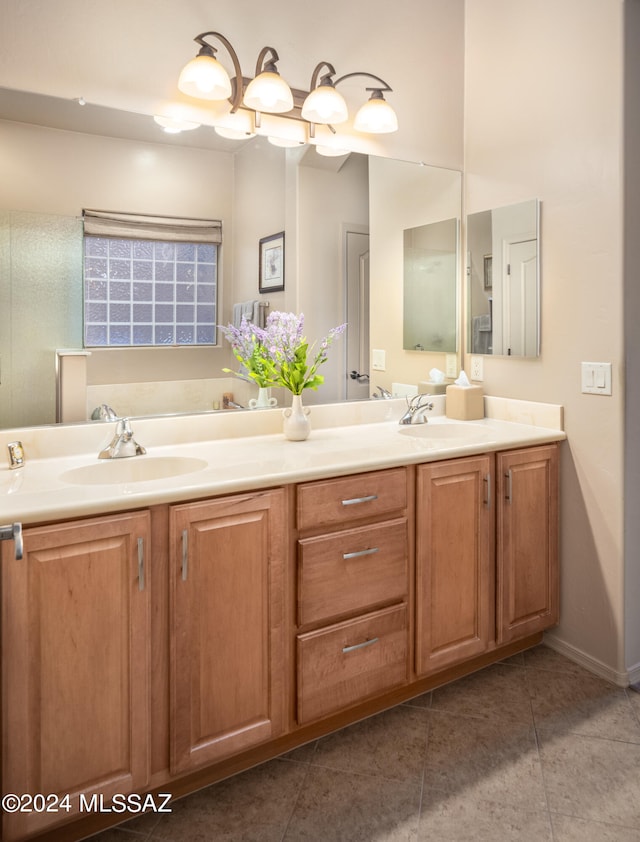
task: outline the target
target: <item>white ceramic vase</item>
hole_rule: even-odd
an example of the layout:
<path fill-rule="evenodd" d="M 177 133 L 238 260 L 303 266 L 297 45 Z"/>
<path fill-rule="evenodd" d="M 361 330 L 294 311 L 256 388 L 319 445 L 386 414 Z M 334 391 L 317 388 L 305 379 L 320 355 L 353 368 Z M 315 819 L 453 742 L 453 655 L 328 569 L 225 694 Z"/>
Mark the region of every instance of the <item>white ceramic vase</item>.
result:
<path fill-rule="evenodd" d="M 292 397 L 292 406 L 283 410 L 283 431 L 286 438 L 293 441 L 301 441 L 306 439 L 309 435 L 311 427 L 310 422 L 308 417 L 311 411 L 309 407 L 303 407 L 302 402 L 302 396 L 293 394 Z"/>
<path fill-rule="evenodd" d="M 263 409 L 277 406 L 277 399 L 273 397 L 270 397 L 270 389 L 267 387 L 259 387 L 258 395 L 257 399 L 249 399 L 248 404 L 250 409 Z"/>

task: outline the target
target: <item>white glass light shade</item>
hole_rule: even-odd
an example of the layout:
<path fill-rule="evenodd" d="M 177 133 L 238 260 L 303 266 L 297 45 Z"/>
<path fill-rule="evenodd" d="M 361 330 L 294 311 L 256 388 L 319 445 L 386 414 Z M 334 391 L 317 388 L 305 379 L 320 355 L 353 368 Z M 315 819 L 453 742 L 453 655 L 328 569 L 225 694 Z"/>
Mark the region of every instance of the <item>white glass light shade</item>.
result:
<path fill-rule="evenodd" d="M 255 132 L 248 132 L 236 129 L 220 126 L 215 126 L 214 129 L 217 134 L 222 137 L 228 139 L 236 140 L 249 139 L 255 137 Z"/>
<path fill-rule="evenodd" d="M 350 154 L 349 150 L 340 148 L 322 145 L 316 145 L 315 148 L 317 153 L 322 156 L 327 157 L 339 157 L 344 156 Z"/>
<path fill-rule="evenodd" d="M 243 98 L 244 105 L 254 110 L 269 113 L 285 113 L 293 109 L 293 96 L 289 87 L 279 74 L 273 72 L 265 71 L 256 76 L 248 85 Z"/>
<path fill-rule="evenodd" d="M 326 85 L 314 88 L 306 98 L 302 106 L 301 115 L 307 121 L 320 124 L 338 124 L 344 122 L 348 119 L 348 109 L 343 96 L 332 86 Z"/>
<path fill-rule="evenodd" d="M 213 56 L 203 55 L 198 55 L 183 68 L 178 81 L 179 90 L 192 97 L 209 100 L 223 100 L 231 97 L 232 91 L 231 81 L 226 70 Z"/>
<path fill-rule="evenodd" d="M 272 136 L 268 136 L 268 142 L 273 145 L 278 147 L 287 148 L 291 148 L 295 147 L 304 146 L 306 142 L 302 141 L 296 140 L 292 138 L 284 138 Z"/>
<path fill-rule="evenodd" d="M 178 118 L 155 115 L 154 117 L 154 121 L 163 128 L 166 133 L 179 133 L 183 131 L 189 131 L 198 128 L 201 124 L 196 122 L 188 121 Z"/>
<path fill-rule="evenodd" d="M 398 130 L 398 123 L 396 114 L 389 104 L 381 97 L 374 97 L 365 103 L 359 110 L 356 115 L 354 122 L 354 128 L 358 131 L 369 133 L 390 133 Z"/>

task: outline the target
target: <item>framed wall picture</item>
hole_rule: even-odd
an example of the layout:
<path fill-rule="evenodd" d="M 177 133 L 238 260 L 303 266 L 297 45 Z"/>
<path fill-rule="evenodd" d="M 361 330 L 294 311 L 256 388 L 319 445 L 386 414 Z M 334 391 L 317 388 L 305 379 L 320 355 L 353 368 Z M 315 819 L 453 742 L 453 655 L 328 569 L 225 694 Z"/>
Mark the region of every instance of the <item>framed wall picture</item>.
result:
<path fill-rule="evenodd" d="M 284 290 L 285 255 L 284 250 L 285 233 L 282 232 L 259 239 L 259 292 L 264 293 Z"/>
<path fill-rule="evenodd" d="M 492 255 L 484 255 L 484 289 L 488 290 L 492 288 Z"/>

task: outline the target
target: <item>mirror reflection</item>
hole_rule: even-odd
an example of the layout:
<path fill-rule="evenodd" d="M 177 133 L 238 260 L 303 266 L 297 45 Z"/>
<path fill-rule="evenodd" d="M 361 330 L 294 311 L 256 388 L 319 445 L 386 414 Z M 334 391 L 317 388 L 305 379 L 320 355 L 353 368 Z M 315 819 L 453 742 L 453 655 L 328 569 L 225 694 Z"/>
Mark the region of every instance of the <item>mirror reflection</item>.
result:
<path fill-rule="evenodd" d="M 56 349 L 82 350 L 82 207 L 223 219 L 225 238 L 222 248 L 218 324 L 230 322 L 234 303 L 267 298 L 270 309 L 304 312 L 308 337 L 319 338 L 344 320 L 353 325 L 349 339 L 336 347 L 324 370 L 325 384 L 308 398 L 321 402 L 369 397 L 376 385 L 369 381 L 369 330 L 375 326 L 377 346 L 388 349 L 388 380 L 417 382 L 401 348 L 402 315 L 392 310 L 402 299 L 401 282 L 390 281 L 393 266 L 387 261 L 381 271 L 371 268 L 371 291 L 365 289 L 369 278 L 369 222 L 377 207 L 389 200 L 370 179 L 370 163 L 377 160 L 412 172 L 412 184 L 418 184 L 429 222 L 460 215 L 460 172 L 355 154 L 322 162 L 311 148 L 278 150 L 261 137 L 215 149 L 207 142 L 194 148 L 194 137 L 151 141 L 152 119 L 101 108 L 98 127 L 71 125 L 54 98 L 36 97 L 19 113 L 0 90 L 0 142 L 13 166 L 6 173 L 0 205 L 0 304 L 7 317 L 0 338 L 0 428 L 54 423 L 56 416 Z M 85 418 L 99 404 L 108 403 L 121 415 L 211 410 L 230 386 L 243 406 L 255 395 L 240 381 L 223 376 L 222 369 L 234 365 L 226 343 L 210 348 L 179 347 L 93 350 L 86 361 Z M 262 296 L 258 289 L 258 242 L 276 231 L 287 231 L 286 289 Z M 368 316 L 369 293 L 387 302 L 380 315 Z M 447 203 L 430 186 L 443 180 L 452 183 Z M 379 264 L 391 249 L 381 236 L 377 248 Z M 360 299 L 351 295 L 351 283 L 358 284 Z M 401 276 L 401 254 L 392 256 Z M 364 378 L 349 379 L 352 369 Z M 132 395 L 138 404 L 126 404 Z"/>
<path fill-rule="evenodd" d="M 408 350 L 448 352 L 456 352 L 457 326 L 456 320 L 457 304 L 457 283 L 458 223 L 456 218 L 405 229 L 404 234 L 404 312 L 403 349 Z"/>
<path fill-rule="evenodd" d="M 468 346 L 472 354 L 487 354 L 511 356 L 536 357 L 540 352 L 540 289 L 539 256 L 539 200 L 530 200 L 524 202 L 471 214 L 467 218 L 467 266 L 469 311 L 468 326 Z"/>

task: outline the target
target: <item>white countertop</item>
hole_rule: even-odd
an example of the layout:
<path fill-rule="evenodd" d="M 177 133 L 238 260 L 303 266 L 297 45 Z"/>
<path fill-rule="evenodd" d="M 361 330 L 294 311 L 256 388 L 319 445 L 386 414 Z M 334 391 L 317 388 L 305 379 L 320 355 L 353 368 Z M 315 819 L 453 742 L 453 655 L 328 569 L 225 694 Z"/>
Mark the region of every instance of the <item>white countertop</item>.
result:
<path fill-rule="evenodd" d="M 6 453 L 6 441 L 19 437 L 25 447 L 26 465 L 11 471 L 6 463 L 0 467 L 0 522 L 34 523 L 125 510 L 349 474 L 564 440 L 561 406 L 485 398 L 485 409 L 491 416 L 478 421 L 457 422 L 442 415 L 444 405 L 437 403 L 428 434 L 415 432 L 397 424 L 405 406 L 403 401 L 372 401 L 351 405 L 329 405 L 312 407 L 312 431 L 306 442 L 287 441 L 281 432 L 281 410 L 223 413 L 218 421 L 213 415 L 133 420 L 134 437 L 147 448 L 147 455 L 113 461 L 154 460 L 159 457 L 183 457 L 203 460 L 201 469 L 167 478 L 142 481 L 80 484 L 64 480 L 65 472 L 91 465 L 105 466 L 106 460 L 97 460 L 98 451 L 113 435 L 115 424 L 98 424 L 3 431 L 0 442 Z M 465 424 L 456 434 L 439 434 L 439 429 Z M 531 423 L 503 419 L 524 418 Z M 255 434 L 261 428 L 269 431 L 264 434 Z"/>

